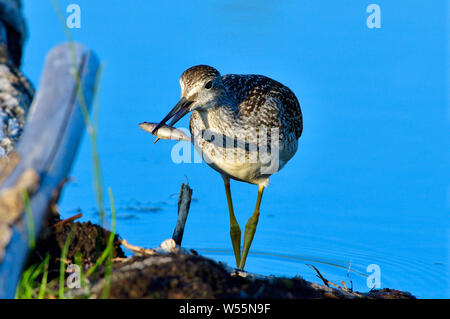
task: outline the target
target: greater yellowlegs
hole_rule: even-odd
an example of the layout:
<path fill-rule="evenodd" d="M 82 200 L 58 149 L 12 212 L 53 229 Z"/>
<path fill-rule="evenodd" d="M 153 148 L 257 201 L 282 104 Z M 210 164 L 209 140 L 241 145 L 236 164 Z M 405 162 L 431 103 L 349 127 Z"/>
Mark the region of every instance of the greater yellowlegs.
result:
<path fill-rule="evenodd" d="M 260 206 L 264 188 L 268 185 L 269 177 L 283 167 L 297 151 L 299 139 L 302 133 L 302 115 L 299 103 L 294 93 L 281 83 L 261 75 L 246 75 L 230 74 L 222 76 L 215 68 L 205 65 L 199 65 L 190 68 L 183 72 L 180 79 L 181 99 L 163 120 L 158 125 L 152 126 L 152 133 L 158 136 L 158 130 L 170 128 L 187 113 L 192 112 L 190 120 L 190 131 L 194 145 L 208 164 L 222 175 L 224 181 L 230 217 L 230 234 L 237 266 L 243 270 L 256 229 L 260 213 Z M 240 248 L 241 238 L 241 231 L 234 213 L 230 187 L 230 178 L 259 186 L 255 211 L 246 224 L 242 253 Z M 164 124 L 171 119 L 167 126 Z"/>

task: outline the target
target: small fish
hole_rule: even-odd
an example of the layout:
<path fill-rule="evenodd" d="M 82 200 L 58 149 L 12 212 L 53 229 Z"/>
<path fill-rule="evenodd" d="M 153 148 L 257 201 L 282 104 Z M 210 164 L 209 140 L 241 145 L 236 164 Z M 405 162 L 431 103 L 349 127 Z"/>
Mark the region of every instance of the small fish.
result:
<path fill-rule="evenodd" d="M 159 139 L 182 141 L 192 142 L 190 141 L 192 141 L 191 137 L 186 135 L 185 133 L 178 129 L 165 125 L 161 126 L 154 134 L 153 131 L 158 124 L 158 123 L 143 122 L 139 124 L 139 127 L 144 130 L 154 135 Z"/>

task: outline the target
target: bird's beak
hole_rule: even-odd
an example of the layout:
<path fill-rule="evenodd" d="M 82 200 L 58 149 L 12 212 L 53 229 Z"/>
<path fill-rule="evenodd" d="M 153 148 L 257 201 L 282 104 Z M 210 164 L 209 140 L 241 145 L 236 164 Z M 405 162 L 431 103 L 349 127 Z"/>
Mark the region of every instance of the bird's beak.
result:
<path fill-rule="evenodd" d="M 189 100 L 184 97 L 182 97 L 172 110 L 167 114 L 164 118 L 155 128 L 152 132 L 152 134 L 156 133 L 156 131 L 164 125 L 165 125 L 168 120 L 172 119 L 168 124 L 168 126 L 172 126 L 188 113 L 189 113 L 190 109 L 189 106 L 194 102 Z M 155 143 L 160 139 L 158 138 L 153 142 Z"/>

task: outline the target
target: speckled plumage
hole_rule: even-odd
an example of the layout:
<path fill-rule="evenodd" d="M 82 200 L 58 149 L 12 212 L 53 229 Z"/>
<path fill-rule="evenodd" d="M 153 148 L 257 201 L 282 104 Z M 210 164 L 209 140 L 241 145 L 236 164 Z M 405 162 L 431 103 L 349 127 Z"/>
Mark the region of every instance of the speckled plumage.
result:
<path fill-rule="evenodd" d="M 216 69 L 205 65 L 201 65 L 190 68 L 183 73 L 180 79 L 180 84 L 182 91 L 182 96 L 189 96 L 189 99 L 198 99 L 205 90 L 205 83 L 212 80 L 212 98 L 208 97 L 205 101 L 193 107 L 190 122 L 190 128 L 196 148 L 201 151 L 207 163 L 216 170 L 234 179 L 261 185 L 267 185 L 269 176 L 282 168 L 296 152 L 298 145 L 298 140 L 302 133 L 302 115 L 299 103 L 294 93 L 284 85 L 265 76 L 259 75 L 246 75 L 230 74 L 222 76 Z M 278 155 L 279 162 L 269 171 L 263 160 L 253 160 L 260 156 L 263 148 L 273 155 L 273 134 L 279 134 Z"/>
<path fill-rule="evenodd" d="M 180 78 L 181 98 L 169 113 L 158 123 L 141 123 L 140 127 L 159 137 L 173 139 L 172 133 L 178 130 L 172 127 L 184 116 L 191 112 L 190 125 L 191 138 L 186 138 L 192 142 L 208 165 L 221 173 L 224 183 L 230 218 L 230 234 L 237 267 L 243 270 L 255 233 L 259 218 L 261 202 L 264 190 L 268 184 L 270 176 L 283 168 L 296 152 L 303 127 L 300 105 L 294 93 L 281 83 L 261 75 L 243 75 L 231 74 L 223 76 L 214 68 L 206 65 L 198 65 L 185 70 Z M 230 178 L 258 185 L 258 194 L 254 212 L 246 223 L 242 248 L 241 252 L 241 231 L 235 215 L 231 195 Z M 184 135 L 180 134 L 185 141 Z"/>
<path fill-rule="evenodd" d="M 262 75 L 240 75 L 230 74 L 222 77 L 223 82 L 228 91 L 228 95 L 235 98 L 239 111 L 239 117 L 242 121 L 242 125 L 248 125 L 256 127 L 280 127 L 285 134 L 294 134 L 297 139 L 302 135 L 302 115 L 299 103 L 295 95 L 289 88 L 278 82 Z"/>

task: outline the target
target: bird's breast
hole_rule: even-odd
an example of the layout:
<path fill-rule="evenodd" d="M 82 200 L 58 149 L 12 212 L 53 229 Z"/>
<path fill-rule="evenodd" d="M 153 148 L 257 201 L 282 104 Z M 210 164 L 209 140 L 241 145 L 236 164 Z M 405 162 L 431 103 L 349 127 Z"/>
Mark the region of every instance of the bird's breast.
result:
<path fill-rule="evenodd" d="M 195 148 L 199 152 L 206 163 L 217 171 L 234 179 L 260 185 L 266 185 L 270 176 L 281 169 L 284 165 L 292 156 L 297 149 L 287 152 L 283 145 L 282 149 L 277 145 L 272 145 L 271 141 L 258 137 L 257 131 L 240 127 L 234 123 L 227 122 L 219 116 L 214 116 L 210 114 L 202 114 L 195 110 L 191 115 L 190 128 Z"/>

